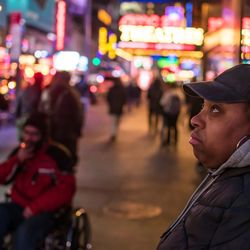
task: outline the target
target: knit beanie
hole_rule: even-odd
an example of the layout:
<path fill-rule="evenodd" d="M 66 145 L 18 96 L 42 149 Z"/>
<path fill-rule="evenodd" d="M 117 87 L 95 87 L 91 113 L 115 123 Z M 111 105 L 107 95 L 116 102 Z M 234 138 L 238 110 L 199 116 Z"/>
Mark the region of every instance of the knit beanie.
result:
<path fill-rule="evenodd" d="M 43 141 L 47 139 L 49 130 L 48 123 L 48 119 L 46 114 L 42 112 L 34 112 L 32 113 L 31 113 L 24 124 L 23 128 L 28 125 L 32 126 L 38 129 L 40 132 L 42 136 L 42 139 Z"/>

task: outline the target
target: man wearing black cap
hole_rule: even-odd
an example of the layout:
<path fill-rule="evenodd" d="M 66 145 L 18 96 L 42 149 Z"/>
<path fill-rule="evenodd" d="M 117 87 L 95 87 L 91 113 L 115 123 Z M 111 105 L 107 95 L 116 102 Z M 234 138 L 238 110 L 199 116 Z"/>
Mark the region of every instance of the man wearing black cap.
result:
<path fill-rule="evenodd" d="M 44 237 L 46 233 L 53 225 L 53 217 L 55 212 L 60 208 L 71 203 L 75 190 L 75 180 L 73 174 L 65 173 L 60 169 L 56 160 L 52 157 L 51 148 L 48 143 L 48 130 L 46 118 L 43 113 L 35 113 L 30 115 L 23 127 L 21 142 L 19 146 L 14 151 L 7 161 L 0 164 L 0 184 L 12 182 L 10 193 L 10 201 L 6 202 L 0 203 L 0 250 L 2 245 L 4 237 L 9 231 L 15 230 L 14 245 L 14 250 L 27 250 L 36 249 L 37 242 Z"/>
<path fill-rule="evenodd" d="M 193 194 L 183 211 L 176 220 L 162 236 L 157 250 L 197 249 L 230 250 L 238 249 L 242 250 L 249 249 L 250 227 L 250 122 L 250 65 L 245 65 L 241 64 L 227 70 L 214 79 L 214 81 L 206 82 L 189 83 L 183 86 L 186 93 L 192 96 L 200 97 L 204 99 L 204 106 L 198 115 L 193 117 L 191 121 L 194 128 L 191 133 L 189 143 L 192 145 L 194 154 L 197 158 L 208 170 L 208 175 Z"/>

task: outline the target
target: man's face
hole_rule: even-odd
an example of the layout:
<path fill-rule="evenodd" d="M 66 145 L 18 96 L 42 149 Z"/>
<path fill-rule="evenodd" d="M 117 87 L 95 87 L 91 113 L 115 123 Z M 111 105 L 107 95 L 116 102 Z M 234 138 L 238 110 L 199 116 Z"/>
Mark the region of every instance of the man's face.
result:
<path fill-rule="evenodd" d="M 26 147 L 31 150 L 36 150 L 38 146 L 41 142 L 41 134 L 39 130 L 31 125 L 28 125 L 24 127 L 22 134 L 22 142 L 24 143 L 23 146 Z"/>
<path fill-rule="evenodd" d="M 191 123 L 195 127 L 191 134 L 189 142 L 193 147 L 194 154 L 199 161 L 208 168 L 217 168 L 228 159 L 235 150 L 238 142 L 243 137 L 250 134 L 250 122 L 246 114 L 246 106 L 242 103 L 230 104 L 210 102 L 205 100 L 204 102 L 204 106 L 200 113 L 192 118 Z"/>

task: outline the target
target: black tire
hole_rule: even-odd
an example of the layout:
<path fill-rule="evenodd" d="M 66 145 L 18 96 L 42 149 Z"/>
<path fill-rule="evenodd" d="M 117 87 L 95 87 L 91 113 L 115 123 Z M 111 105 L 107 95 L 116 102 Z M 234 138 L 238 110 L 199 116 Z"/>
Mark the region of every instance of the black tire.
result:
<path fill-rule="evenodd" d="M 73 210 L 71 225 L 68 231 L 67 236 L 66 246 L 66 250 L 87 250 L 92 249 L 91 239 L 91 235 L 90 222 L 88 216 L 84 208 L 79 208 Z"/>

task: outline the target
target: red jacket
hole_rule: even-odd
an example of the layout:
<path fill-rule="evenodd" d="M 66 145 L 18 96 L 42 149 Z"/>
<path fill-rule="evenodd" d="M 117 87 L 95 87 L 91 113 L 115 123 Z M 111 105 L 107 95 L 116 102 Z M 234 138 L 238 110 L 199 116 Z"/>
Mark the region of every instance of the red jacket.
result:
<path fill-rule="evenodd" d="M 74 175 L 69 173 L 63 173 L 58 167 L 54 159 L 51 158 L 46 152 L 46 146 L 36 153 L 34 157 L 22 163 L 20 170 L 14 179 L 11 189 L 11 197 L 12 201 L 24 207 L 29 207 L 34 215 L 43 212 L 55 211 L 65 205 L 70 205 L 76 189 L 76 184 Z M 0 182 L 1 184 L 5 183 L 16 168 L 20 164 L 16 155 L 15 155 L 0 165 Z"/>

